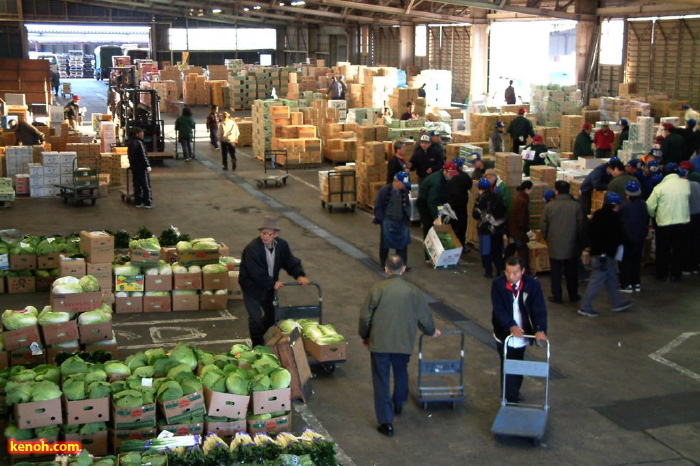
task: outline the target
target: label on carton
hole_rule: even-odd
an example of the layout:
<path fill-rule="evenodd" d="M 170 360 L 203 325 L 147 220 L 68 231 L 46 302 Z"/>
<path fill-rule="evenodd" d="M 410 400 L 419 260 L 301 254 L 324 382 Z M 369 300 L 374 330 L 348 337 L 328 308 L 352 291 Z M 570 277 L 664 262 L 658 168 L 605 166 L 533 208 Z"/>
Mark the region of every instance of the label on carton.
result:
<path fill-rule="evenodd" d="M 174 437 L 174 434 L 172 432 L 165 430 L 163 430 L 158 436 L 157 438 L 159 439 L 168 438 Z"/>
<path fill-rule="evenodd" d="M 33 356 L 43 355 L 43 351 L 40 346 L 37 342 L 32 342 L 30 345 L 30 349 Z"/>
<path fill-rule="evenodd" d="M 152 387 L 153 381 L 153 379 L 151 378 L 142 378 L 141 385 L 145 387 Z"/>
<path fill-rule="evenodd" d="M 9 254 L 1 254 L 0 257 L 0 270 L 9 270 Z"/>

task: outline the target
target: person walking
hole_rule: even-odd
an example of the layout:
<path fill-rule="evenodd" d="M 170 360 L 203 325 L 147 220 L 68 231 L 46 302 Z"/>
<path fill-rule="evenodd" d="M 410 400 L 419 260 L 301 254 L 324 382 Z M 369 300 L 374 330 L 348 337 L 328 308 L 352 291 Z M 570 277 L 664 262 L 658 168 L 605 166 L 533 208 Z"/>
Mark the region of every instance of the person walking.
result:
<path fill-rule="evenodd" d="M 541 231 L 543 239 L 547 242 L 551 274 L 551 287 L 552 295 L 549 300 L 555 303 L 561 303 L 563 299 L 562 288 L 562 275 L 565 277 L 569 301 L 573 303 L 581 300 L 578 292 L 578 267 L 577 263 L 584 243 L 584 227 L 585 217 L 581 205 L 570 195 L 570 183 L 559 179 L 555 184 L 556 197 L 545 205 L 541 222 Z"/>
<path fill-rule="evenodd" d="M 508 336 L 514 336 L 508 342 L 507 359 L 523 361 L 528 342 L 524 335 L 534 335 L 536 341 L 543 341 L 547 339 L 548 321 L 547 310 L 540 282 L 533 277 L 525 274 L 526 270 L 521 258 L 512 255 L 505 260 L 505 274 L 494 279 L 491 288 L 492 316 L 493 335 L 496 342 L 496 348 L 500 359 L 501 389 L 503 393 L 504 373 L 504 346 Z M 505 398 L 508 403 L 517 403 L 521 401 L 520 390 L 523 379 L 523 375 L 508 374 L 505 378 Z M 532 339 L 529 343 L 533 345 Z"/>
<path fill-rule="evenodd" d="M 384 268 L 390 249 L 395 249 L 397 254 L 402 258 L 404 264 L 407 265 L 407 256 L 408 246 L 411 242 L 410 227 L 411 206 L 409 196 L 411 185 L 408 173 L 401 171 L 396 173 L 392 183 L 384 186 L 380 189 L 374 201 L 374 216 L 373 223 L 380 225 L 380 244 L 379 251 L 380 265 Z"/>
<path fill-rule="evenodd" d="M 81 99 L 79 95 L 74 94 L 70 102 L 64 106 L 64 116 L 68 121 L 69 127 L 74 130 L 77 130 L 79 122 L 80 116 L 80 110 L 79 103 Z"/>
<path fill-rule="evenodd" d="M 414 151 L 409 162 L 410 171 L 416 171 L 420 183 L 429 175 L 440 170 L 444 164 L 444 159 L 441 155 L 432 145 L 430 135 L 424 134 L 419 137 L 419 147 L 414 148 Z"/>
<path fill-rule="evenodd" d="M 516 96 L 512 80 L 509 80 L 509 85 L 506 89 L 504 95 L 504 101 L 505 99 L 507 105 L 515 105 L 516 103 Z"/>
<path fill-rule="evenodd" d="M 655 276 L 659 281 L 665 281 L 670 273 L 670 282 L 680 281 L 682 277 L 683 256 L 685 252 L 684 244 L 686 239 L 687 226 L 690 222 L 689 200 L 691 195 L 689 181 L 679 178 L 679 167 L 674 163 L 668 163 L 664 168 L 664 178 L 659 184 L 655 186 L 647 202 L 648 213 L 655 221 L 656 243 Z"/>
<path fill-rule="evenodd" d="M 241 288 L 245 308 L 248 314 L 248 326 L 253 346 L 265 345 L 264 336 L 268 329 L 275 324 L 275 308 L 273 304 L 274 292 L 279 290 L 285 285 L 279 278 L 280 270 L 284 270 L 301 285 L 307 285 L 311 282 L 305 275 L 301 260 L 294 256 L 287 241 L 277 236 L 280 230 L 278 219 L 272 216 L 265 216 L 259 227 L 259 236 L 251 241 L 242 252 L 238 282 Z"/>
<path fill-rule="evenodd" d="M 649 216 L 646 203 L 643 197 L 640 183 L 635 179 L 627 183 L 625 190 L 629 202 L 623 203 L 619 211 L 623 229 L 623 256 L 620 265 L 620 291 L 626 293 L 641 292 L 641 263 L 643 255 L 644 242 L 649 232 Z"/>
<path fill-rule="evenodd" d="M 517 188 L 517 193 L 513 200 L 512 208 L 507 220 L 507 232 L 509 240 L 509 244 L 505 253 L 506 257 L 517 255 L 522 261 L 525 269 L 529 271 L 529 253 L 528 242 L 534 235 L 531 231 L 530 226 L 529 203 L 532 190 L 534 185 L 532 181 L 526 180 Z"/>
<path fill-rule="evenodd" d="M 55 96 L 56 96 L 57 98 L 60 85 L 60 74 L 57 72 L 52 70 L 50 73 L 50 80 L 52 89 Z"/>
<path fill-rule="evenodd" d="M 210 135 L 210 144 L 214 150 L 219 150 L 219 146 L 218 129 L 220 124 L 222 120 L 221 116 L 218 111 L 218 105 L 212 105 L 211 110 L 207 117 L 206 122 L 206 128 Z"/>
<path fill-rule="evenodd" d="M 489 139 L 489 154 L 495 154 L 499 152 L 504 152 L 504 144 L 503 135 L 505 124 L 501 121 L 497 121 L 494 127 L 494 130 L 491 135 Z"/>
<path fill-rule="evenodd" d="M 604 121 L 602 124 L 602 128 L 596 131 L 594 135 L 594 144 L 596 148 L 595 157 L 598 158 L 605 158 L 610 157 L 614 140 L 614 133 L 610 130 L 608 121 Z"/>
<path fill-rule="evenodd" d="M 467 225 L 469 215 L 467 208 L 469 198 L 469 194 L 473 184 L 472 178 L 468 174 L 463 171 L 464 159 L 459 158 L 452 160 L 458 173 L 450 179 L 448 183 L 448 196 L 447 201 L 450 206 L 458 218 L 453 220 L 450 223 L 456 236 L 460 242 L 465 248 Z"/>
<path fill-rule="evenodd" d="M 525 117 L 526 109 L 523 107 L 518 110 L 518 116 L 511 121 L 506 131 L 512 138 L 512 152 L 518 154 L 520 153 L 519 149 L 521 145 L 526 145 L 528 137 L 532 138 L 536 135 L 531 121 Z"/>
<path fill-rule="evenodd" d="M 150 176 L 151 168 L 145 146 L 143 141 L 144 133 L 143 129 L 137 127 L 132 130 L 132 134 L 128 143 L 127 154 L 133 179 L 134 203 L 136 208 L 143 208 L 150 209 L 154 207 L 152 199 L 152 193 L 150 185 Z"/>
<path fill-rule="evenodd" d="M 532 144 L 525 149 L 532 152 L 532 158 L 524 160 L 523 167 L 523 172 L 525 176 L 530 176 L 530 167 L 535 166 L 541 166 L 546 164 L 546 158 L 548 149 L 545 143 L 544 138 L 540 135 L 535 135 L 532 140 Z"/>
<path fill-rule="evenodd" d="M 472 212 L 472 217 L 478 221 L 477 230 L 479 237 L 479 249 L 485 277 L 492 278 L 494 264 L 496 269 L 496 275 L 500 275 L 504 268 L 503 257 L 503 236 L 506 225 L 506 208 L 502 198 L 492 190 L 490 180 L 481 177 L 477 184 L 479 195 Z"/>
<path fill-rule="evenodd" d="M 231 157 L 231 170 L 235 171 L 237 166 L 236 149 L 240 135 L 240 131 L 237 124 L 227 111 L 222 114 L 222 120 L 218 130 L 218 138 L 221 144 L 222 166 L 222 170 L 228 170 L 228 158 Z"/>
<path fill-rule="evenodd" d="M 621 220 L 618 212 L 622 199 L 616 192 L 607 192 L 605 196 L 603 208 L 594 211 L 591 222 L 591 241 L 590 258 L 592 272 L 583 299 L 582 307 L 578 310 L 578 314 L 585 317 L 596 317 L 600 314 L 592 308 L 592 302 L 605 285 L 608 289 L 613 305 L 612 312 L 619 312 L 629 309 L 632 303 L 623 299 L 619 292 L 619 284 L 615 264 L 615 260 L 618 249 L 624 242 L 624 237 Z"/>
<path fill-rule="evenodd" d="M 441 336 L 441 331 L 435 328 L 432 316 L 423 292 L 414 285 L 403 279 L 406 267 L 399 255 L 392 255 L 387 258 L 385 272 L 389 277 L 372 286 L 365 299 L 359 317 L 358 334 L 370 351 L 375 413 L 378 423 L 377 431 L 390 438 L 394 434 L 393 423 L 395 415 L 400 415 L 409 393 L 408 378 L 408 364 L 414 347 L 417 330 L 436 338 Z M 390 386 L 391 371 L 393 372 L 394 382 L 393 395 Z"/>
<path fill-rule="evenodd" d="M 581 157 L 593 157 L 594 153 L 592 147 L 592 138 L 591 140 L 592 127 L 591 123 L 585 123 L 582 127 L 581 132 L 576 136 L 573 149 L 573 155 L 575 160 Z"/>
<path fill-rule="evenodd" d="M 186 106 L 182 111 L 181 115 L 175 120 L 175 129 L 178 134 L 178 141 L 182 147 L 184 160 L 187 162 L 194 158 L 192 144 L 194 137 L 196 123 L 192 115 L 192 111 Z"/>

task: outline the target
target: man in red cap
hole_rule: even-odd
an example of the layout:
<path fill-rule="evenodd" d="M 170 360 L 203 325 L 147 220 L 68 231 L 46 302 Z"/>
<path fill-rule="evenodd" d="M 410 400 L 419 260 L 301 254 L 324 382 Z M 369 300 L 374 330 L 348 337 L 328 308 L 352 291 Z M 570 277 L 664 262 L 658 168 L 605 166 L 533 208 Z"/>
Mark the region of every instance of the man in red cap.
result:
<path fill-rule="evenodd" d="M 519 150 L 520 146 L 526 145 L 528 137 L 534 137 L 535 135 L 534 129 L 531 121 L 525 117 L 526 109 L 522 106 L 518 111 L 518 116 L 511 121 L 506 131 L 512 138 L 512 152 L 516 153 L 520 153 Z"/>
<path fill-rule="evenodd" d="M 429 174 L 420 184 L 419 189 L 419 193 L 416 204 L 422 225 L 423 231 L 423 237 L 425 238 L 438 217 L 438 208 L 447 202 L 449 193 L 449 181 L 455 176 L 459 174 L 457 167 L 454 162 L 449 162 L 444 165 L 442 170 Z M 426 253 L 426 261 L 430 261 Z"/>
<path fill-rule="evenodd" d="M 694 170 L 694 167 L 692 162 L 688 160 L 684 160 L 686 161 L 681 162 L 679 166 L 680 168 L 685 169 L 687 173 L 687 177 L 688 181 L 694 181 L 700 183 L 700 173 Z"/>
<path fill-rule="evenodd" d="M 683 161 L 685 152 L 685 142 L 682 136 L 676 132 L 676 129 L 674 125 L 670 123 L 664 123 L 663 126 L 665 138 L 661 143 L 661 149 L 663 156 L 663 166 L 673 162 L 678 164 Z"/>
<path fill-rule="evenodd" d="M 540 135 L 535 135 L 531 145 L 526 148 L 528 151 L 528 158 L 524 160 L 523 172 L 525 176 L 530 176 L 530 166 L 536 166 L 545 165 L 545 158 L 547 154 L 547 146 L 545 145 L 544 138 Z"/>
<path fill-rule="evenodd" d="M 593 152 L 591 144 L 592 143 L 591 136 L 592 130 L 592 126 L 590 123 L 586 123 L 582 126 L 582 130 L 577 136 L 574 143 L 573 152 L 574 159 L 581 157 L 593 157 Z"/>
<path fill-rule="evenodd" d="M 594 137 L 594 142 L 596 149 L 595 158 L 606 158 L 610 157 L 614 140 L 614 133 L 610 130 L 608 122 L 602 122 L 602 128 L 596 131 Z"/>
<path fill-rule="evenodd" d="M 80 96 L 76 94 L 77 95 L 73 95 L 72 101 L 67 104 L 64 108 L 64 116 L 68 121 L 70 128 L 76 130 L 79 123 L 80 111 L 79 104 Z"/>

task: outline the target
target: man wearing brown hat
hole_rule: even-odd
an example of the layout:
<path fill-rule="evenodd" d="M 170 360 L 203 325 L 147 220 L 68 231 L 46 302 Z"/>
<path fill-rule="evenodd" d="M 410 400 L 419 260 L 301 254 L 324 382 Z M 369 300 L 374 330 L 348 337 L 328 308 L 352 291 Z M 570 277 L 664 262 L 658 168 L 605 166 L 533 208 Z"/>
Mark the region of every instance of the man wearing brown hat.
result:
<path fill-rule="evenodd" d="M 308 285 L 311 281 L 306 278 L 301 261 L 293 255 L 287 242 L 278 236 L 279 230 L 277 217 L 265 216 L 259 228 L 259 237 L 251 241 L 243 250 L 238 281 L 241 287 L 245 306 L 249 317 L 248 324 L 253 346 L 265 345 L 264 336 L 268 329 L 275 324 L 275 311 L 273 303 L 274 291 L 280 289 L 285 285 L 279 279 L 279 273 L 282 268 L 301 285 Z"/>

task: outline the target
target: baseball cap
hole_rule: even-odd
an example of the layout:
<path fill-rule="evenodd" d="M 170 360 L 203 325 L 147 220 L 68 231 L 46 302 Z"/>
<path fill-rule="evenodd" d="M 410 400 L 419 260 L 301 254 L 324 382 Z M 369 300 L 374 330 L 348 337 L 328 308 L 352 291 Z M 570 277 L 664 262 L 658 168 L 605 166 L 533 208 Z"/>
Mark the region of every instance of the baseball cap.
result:
<path fill-rule="evenodd" d="M 518 109 L 518 114 L 521 115 L 522 115 L 526 113 L 526 109 L 523 107 L 522 107 Z"/>
<path fill-rule="evenodd" d="M 429 134 L 431 137 L 436 136 L 441 136 L 442 133 L 440 131 L 436 130 L 432 130 Z"/>
<path fill-rule="evenodd" d="M 556 193 L 554 190 L 550 189 L 544 192 L 543 197 L 546 203 L 547 202 L 548 202 L 555 197 Z"/>
<path fill-rule="evenodd" d="M 625 187 L 625 193 L 631 196 L 639 196 L 641 193 L 641 186 L 639 182 L 635 180 L 629 180 Z"/>
<path fill-rule="evenodd" d="M 669 130 L 669 131 L 675 128 L 675 127 L 676 126 L 671 123 L 665 123 L 662 125 L 664 130 Z"/>
<path fill-rule="evenodd" d="M 81 97 L 79 95 L 75 94 L 74 94 L 72 98 L 74 100 L 81 100 Z"/>
<path fill-rule="evenodd" d="M 679 172 L 679 165 L 673 162 L 670 162 L 664 166 L 664 174 L 669 174 L 674 173 L 678 174 Z"/>
<path fill-rule="evenodd" d="M 624 119 L 620 119 L 620 121 L 618 123 L 619 126 L 629 126 L 628 120 L 623 118 Z"/>
<path fill-rule="evenodd" d="M 540 135 L 535 135 L 532 140 L 533 142 L 533 144 L 543 144 L 544 142 L 544 140 L 542 136 Z"/>
<path fill-rule="evenodd" d="M 683 169 L 687 170 L 689 172 L 693 170 L 693 163 L 688 160 L 683 160 L 679 165 L 680 168 Z"/>
<path fill-rule="evenodd" d="M 461 171 L 463 167 L 465 162 L 463 158 L 459 157 L 452 161 L 455 165 L 457 169 Z"/>
<path fill-rule="evenodd" d="M 480 178 L 477 184 L 477 188 L 481 189 L 485 189 L 490 188 L 491 184 L 488 179 L 481 177 L 483 178 Z"/>
<path fill-rule="evenodd" d="M 505 127 L 505 124 L 501 121 L 497 121 L 495 125 L 495 127 Z"/>
<path fill-rule="evenodd" d="M 621 196 L 616 192 L 607 192 L 605 195 L 604 199 L 604 203 L 607 204 L 619 205 L 621 202 Z"/>
<path fill-rule="evenodd" d="M 678 172 L 679 177 L 684 178 L 687 176 L 688 172 L 688 171 L 682 168 L 679 168 L 679 174 Z"/>
<path fill-rule="evenodd" d="M 492 168 L 485 170 L 484 176 L 492 176 L 496 177 L 498 176 L 496 170 Z"/>
<path fill-rule="evenodd" d="M 445 170 L 449 173 L 453 175 L 458 174 L 459 171 L 456 165 L 453 161 L 449 161 L 451 162 L 447 162 L 443 167 L 443 170 Z"/>
<path fill-rule="evenodd" d="M 652 185 L 656 186 L 657 185 L 663 180 L 663 174 L 659 173 L 655 173 L 652 177 L 651 179 Z"/>
<path fill-rule="evenodd" d="M 690 109 L 690 105 L 686 104 L 684 104 L 683 106 L 682 104 L 682 109 L 685 110 L 686 110 Z"/>
<path fill-rule="evenodd" d="M 635 168 L 638 168 L 640 163 L 640 160 L 638 159 L 632 159 L 627 162 L 627 166 Z"/>
<path fill-rule="evenodd" d="M 697 121 L 694 119 L 690 119 L 686 120 L 686 125 L 692 128 L 693 128 L 697 125 Z"/>
<path fill-rule="evenodd" d="M 658 161 L 654 160 L 651 160 L 647 165 L 648 169 L 652 172 L 654 172 L 658 171 L 660 165 Z"/>
<path fill-rule="evenodd" d="M 592 124 L 590 123 L 585 123 L 584 125 L 583 123 L 582 129 L 586 130 L 591 129 L 592 129 Z"/>
<path fill-rule="evenodd" d="M 419 141 L 422 142 L 430 142 L 430 136 L 426 134 L 422 135 L 421 134 Z"/>
<path fill-rule="evenodd" d="M 653 157 L 657 158 L 661 158 L 662 156 L 662 151 L 659 149 L 652 149 L 651 154 Z"/>
<path fill-rule="evenodd" d="M 397 172 L 394 178 L 394 180 L 399 181 L 409 188 L 411 187 L 411 184 L 409 174 L 403 171 Z"/>

